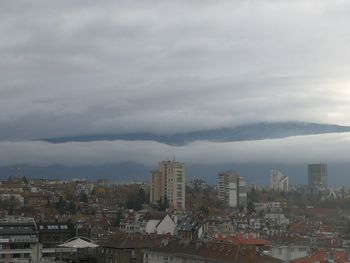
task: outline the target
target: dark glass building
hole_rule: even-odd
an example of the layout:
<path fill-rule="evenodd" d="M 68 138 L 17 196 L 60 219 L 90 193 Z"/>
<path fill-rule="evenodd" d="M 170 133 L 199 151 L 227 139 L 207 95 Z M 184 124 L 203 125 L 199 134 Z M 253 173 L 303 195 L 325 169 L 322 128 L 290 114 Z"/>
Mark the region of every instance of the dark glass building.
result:
<path fill-rule="evenodd" d="M 327 164 L 309 164 L 308 167 L 308 184 L 310 187 L 319 186 L 327 187 L 328 186 L 327 181 L 328 174 L 327 173 Z"/>

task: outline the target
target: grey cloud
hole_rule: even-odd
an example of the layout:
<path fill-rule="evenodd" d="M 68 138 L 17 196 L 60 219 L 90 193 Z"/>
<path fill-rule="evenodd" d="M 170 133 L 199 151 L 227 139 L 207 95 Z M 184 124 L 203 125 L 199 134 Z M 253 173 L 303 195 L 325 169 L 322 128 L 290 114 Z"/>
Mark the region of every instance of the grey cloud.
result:
<path fill-rule="evenodd" d="M 69 166 L 80 165 L 93 165 L 122 163 L 132 161 L 151 166 L 164 159 L 175 157 L 191 165 L 196 164 L 203 164 L 210 165 L 230 163 L 238 164 L 251 163 L 263 163 L 270 164 L 279 163 L 292 164 L 322 162 L 334 164 L 348 162 L 348 150 L 350 146 L 350 133 L 334 134 L 321 135 L 299 136 L 282 139 L 221 143 L 198 141 L 185 146 L 172 146 L 150 141 L 123 141 L 75 142 L 55 144 L 39 141 L 12 141 L 0 142 L 0 165 L 12 165 L 16 163 L 43 166 L 55 164 L 61 164 Z"/>
<path fill-rule="evenodd" d="M 350 124 L 349 113 L 349 39 L 347 31 L 350 21 L 346 10 L 350 10 L 350 4 L 345 1 L 214 1 L 136 1 L 49 1 L 6 1 L 0 3 L 0 74 L 0 139 L 20 138 L 25 139 L 92 133 L 143 131 L 165 133 L 233 126 L 248 122 L 293 120 Z"/>

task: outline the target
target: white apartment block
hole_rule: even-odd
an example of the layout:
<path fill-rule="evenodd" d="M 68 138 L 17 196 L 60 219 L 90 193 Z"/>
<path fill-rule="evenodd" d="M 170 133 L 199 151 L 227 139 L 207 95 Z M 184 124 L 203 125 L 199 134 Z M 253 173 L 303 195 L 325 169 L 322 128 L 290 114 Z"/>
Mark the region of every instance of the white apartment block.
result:
<path fill-rule="evenodd" d="M 282 192 L 288 192 L 289 190 L 289 180 L 288 176 L 283 175 L 280 171 L 276 170 L 272 170 L 270 176 L 270 188 L 277 191 Z"/>
<path fill-rule="evenodd" d="M 218 174 L 218 199 L 224 201 L 226 207 L 232 208 L 245 207 L 247 206 L 247 194 L 246 183 L 244 177 L 240 176 L 234 171 L 225 171 L 227 172 L 222 172 Z"/>

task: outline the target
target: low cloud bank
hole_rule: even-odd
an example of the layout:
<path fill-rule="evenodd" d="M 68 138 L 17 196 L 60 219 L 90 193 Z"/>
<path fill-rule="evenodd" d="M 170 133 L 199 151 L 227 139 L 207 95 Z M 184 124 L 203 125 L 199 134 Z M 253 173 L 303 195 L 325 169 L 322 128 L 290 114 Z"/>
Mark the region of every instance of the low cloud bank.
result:
<path fill-rule="evenodd" d="M 264 163 L 268 164 L 277 163 L 291 164 L 320 162 L 331 163 L 349 163 L 348 154 L 350 147 L 350 133 L 326 134 L 320 135 L 298 136 L 280 139 L 217 143 L 219 142 L 197 141 L 184 146 L 172 146 L 152 141 L 121 141 L 72 142 L 56 144 L 40 141 L 0 141 L 0 166 L 18 164 L 23 164 L 45 166 L 56 164 L 60 164 L 68 166 L 85 165 L 115 164 L 131 161 L 146 165 L 154 165 L 160 160 L 176 158 L 176 159 L 193 165 L 198 164 L 206 164 L 210 165 L 226 163 Z"/>

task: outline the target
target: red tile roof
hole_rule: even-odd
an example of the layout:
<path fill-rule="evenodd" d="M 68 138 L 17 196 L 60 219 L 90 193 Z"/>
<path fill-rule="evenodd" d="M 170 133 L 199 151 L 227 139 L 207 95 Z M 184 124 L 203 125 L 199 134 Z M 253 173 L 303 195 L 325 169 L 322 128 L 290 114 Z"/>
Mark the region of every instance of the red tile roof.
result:
<path fill-rule="evenodd" d="M 308 256 L 291 261 L 293 263 L 313 263 L 317 262 L 322 263 L 328 263 L 329 261 L 328 262 L 329 253 L 328 253 L 325 251 L 319 251 L 310 256 Z M 334 262 L 337 263 L 343 263 L 350 262 L 348 259 L 348 254 L 345 252 L 340 251 L 336 251 L 332 257 L 331 255 L 331 259 L 334 259 Z"/>
<path fill-rule="evenodd" d="M 245 234 L 240 233 L 235 236 L 220 236 L 217 238 L 216 239 L 220 241 L 229 241 L 233 243 L 234 244 L 248 245 L 252 245 L 263 246 L 270 245 L 269 241 L 260 238 L 256 236 L 253 233 Z"/>

